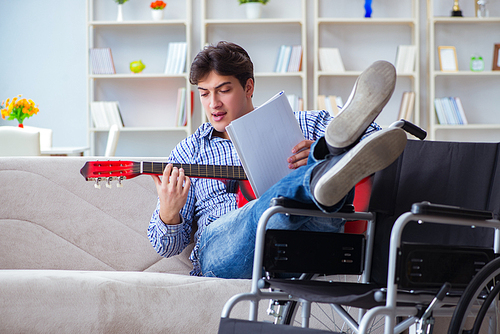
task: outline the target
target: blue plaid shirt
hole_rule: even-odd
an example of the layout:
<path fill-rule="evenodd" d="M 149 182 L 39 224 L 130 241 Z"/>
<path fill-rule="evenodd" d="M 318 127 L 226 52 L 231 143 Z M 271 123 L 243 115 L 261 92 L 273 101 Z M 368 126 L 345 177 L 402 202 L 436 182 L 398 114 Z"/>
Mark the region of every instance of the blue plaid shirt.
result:
<path fill-rule="evenodd" d="M 195 247 L 190 257 L 193 267 L 190 275 L 200 275 L 201 271 L 197 255 L 198 241 L 203 232 L 205 227 L 223 215 L 237 208 L 237 197 L 236 192 L 238 185 L 237 181 L 223 181 L 211 179 L 191 178 L 191 185 L 186 204 L 181 211 L 182 222 L 177 225 L 166 225 L 159 219 L 159 201 L 150 221 L 148 232 L 149 239 L 155 249 L 161 256 L 170 257 L 181 253 L 191 241 L 193 223 L 197 224 L 197 230 L 194 236 Z M 203 123 L 196 132 L 179 143 L 169 156 L 169 162 L 188 164 L 222 165 L 241 166 L 241 162 L 231 141 L 212 135 L 214 129 L 210 123 Z M 332 118 L 328 112 L 323 111 L 306 111 L 296 112 L 295 115 L 304 134 L 305 139 L 315 140 L 323 136 L 327 126 Z M 365 136 L 380 129 L 374 122 L 368 129 Z"/>

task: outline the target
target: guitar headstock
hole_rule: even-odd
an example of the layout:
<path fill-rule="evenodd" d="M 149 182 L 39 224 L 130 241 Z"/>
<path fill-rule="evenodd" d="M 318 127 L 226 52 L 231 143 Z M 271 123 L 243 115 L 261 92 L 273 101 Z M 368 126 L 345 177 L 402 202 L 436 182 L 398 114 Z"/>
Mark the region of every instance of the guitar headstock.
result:
<path fill-rule="evenodd" d="M 111 188 L 111 181 L 118 180 L 117 186 L 121 188 L 123 179 L 130 179 L 140 175 L 140 171 L 137 170 L 138 163 L 131 161 L 89 161 L 81 168 L 80 172 L 87 181 L 95 181 L 95 188 L 100 188 L 100 181 L 106 181 L 106 187 Z"/>

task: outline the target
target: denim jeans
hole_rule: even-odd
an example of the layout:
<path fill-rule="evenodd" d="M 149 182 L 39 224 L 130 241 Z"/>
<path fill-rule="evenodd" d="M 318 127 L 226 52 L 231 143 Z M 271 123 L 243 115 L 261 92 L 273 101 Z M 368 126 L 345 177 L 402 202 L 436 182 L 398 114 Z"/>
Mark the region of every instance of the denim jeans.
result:
<path fill-rule="evenodd" d="M 283 196 L 304 203 L 315 203 L 323 212 L 336 212 L 346 203 L 352 203 L 354 196 L 354 188 L 338 203 L 332 207 L 324 208 L 316 202 L 311 193 L 310 186 L 311 173 L 314 167 L 324 160 L 315 158 L 314 150 L 318 142 L 314 142 L 308 158 L 308 164 L 295 170 L 269 189 L 258 199 L 251 201 L 241 208 L 228 213 L 206 226 L 203 233 L 199 239 L 199 247 L 198 254 L 203 275 L 210 277 L 233 278 L 251 278 L 254 253 L 256 230 L 260 217 L 269 206 L 272 198 Z M 296 216 L 288 216 L 284 214 L 275 214 L 268 222 L 267 229 L 280 229 L 337 232 L 341 232 L 345 223 L 343 219 Z M 337 161 L 346 153 L 332 157 Z"/>

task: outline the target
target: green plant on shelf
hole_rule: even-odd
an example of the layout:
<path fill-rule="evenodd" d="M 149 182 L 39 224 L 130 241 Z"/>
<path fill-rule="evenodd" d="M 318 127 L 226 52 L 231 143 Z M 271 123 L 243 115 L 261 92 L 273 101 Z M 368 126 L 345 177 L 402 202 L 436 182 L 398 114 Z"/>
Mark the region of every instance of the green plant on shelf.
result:
<path fill-rule="evenodd" d="M 121 5 L 122 4 L 123 4 L 129 0 L 114 0 L 115 2 Z"/>

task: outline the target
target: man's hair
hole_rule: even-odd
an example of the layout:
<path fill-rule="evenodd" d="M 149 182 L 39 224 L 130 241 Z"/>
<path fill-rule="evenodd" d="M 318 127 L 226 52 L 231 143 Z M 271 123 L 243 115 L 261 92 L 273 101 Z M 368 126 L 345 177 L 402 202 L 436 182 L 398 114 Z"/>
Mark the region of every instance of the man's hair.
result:
<path fill-rule="evenodd" d="M 253 64 L 247 52 L 240 46 L 230 42 L 221 41 L 214 45 L 206 46 L 203 50 L 198 53 L 192 63 L 190 73 L 190 83 L 197 86 L 199 82 L 211 72 L 214 71 L 219 75 L 236 77 L 244 89 L 249 77 L 254 81 Z"/>

